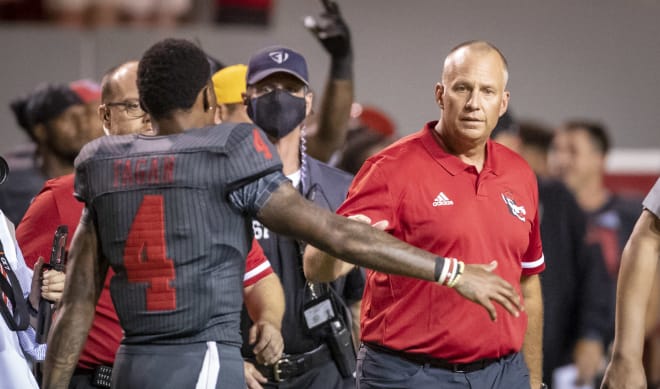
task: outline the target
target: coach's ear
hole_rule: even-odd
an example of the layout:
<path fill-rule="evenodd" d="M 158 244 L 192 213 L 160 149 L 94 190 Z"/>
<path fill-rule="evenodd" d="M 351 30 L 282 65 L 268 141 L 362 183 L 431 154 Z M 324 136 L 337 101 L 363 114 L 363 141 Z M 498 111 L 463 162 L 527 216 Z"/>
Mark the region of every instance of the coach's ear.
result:
<path fill-rule="evenodd" d="M 443 92 L 444 94 L 444 86 L 442 83 L 438 82 L 435 87 L 435 99 L 437 104 L 441 110 L 444 109 Z"/>
<path fill-rule="evenodd" d="M 99 117 L 104 126 L 109 127 L 110 125 L 110 111 L 106 105 L 105 104 L 101 104 L 98 109 Z"/>
<path fill-rule="evenodd" d="M 101 120 L 104 132 L 106 135 L 110 135 L 111 121 L 111 113 L 109 108 L 104 104 L 103 104 L 98 107 L 98 111 L 99 119 Z"/>

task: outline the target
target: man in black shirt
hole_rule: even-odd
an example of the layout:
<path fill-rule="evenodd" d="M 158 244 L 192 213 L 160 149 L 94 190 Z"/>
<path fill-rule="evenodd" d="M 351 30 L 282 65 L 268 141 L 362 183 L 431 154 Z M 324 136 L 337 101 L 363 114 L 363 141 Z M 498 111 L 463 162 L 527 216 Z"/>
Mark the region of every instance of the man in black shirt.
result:
<path fill-rule="evenodd" d="M 341 325 L 350 332 L 350 314 L 344 315 L 352 304 L 360 304 L 364 282 L 362 271 L 356 268 L 346 277 L 342 277 L 331 285 L 310 283 L 305 278 L 302 267 L 303 242 L 274 233 L 255 219 L 253 223 L 254 234 L 283 284 L 286 302 L 286 307 L 282 328 L 285 350 L 282 359 L 273 366 L 257 365 L 258 374 L 254 369 L 246 369 L 253 377 L 247 377 L 249 385 L 251 378 L 270 388 L 292 388 L 339 389 L 354 386 L 353 368 L 340 374 L 337 361 L 343 358 L 355 359 L 353 345 L 344 349 L 345 355 L 334 355 L 328 345 L 330 334 L 326 324 L 310 329 L 305 319 L 305 312 L 328 297 L 341 319 Z M 248 65 L 246 97 L 247 111 L 254 123 L 263 128 L 281 156 L 284 173 L 303 196 L 325 209 L 335 211 L 345 198 L 352 176 L 306 155 L 303 122 L 311 110 L 312 95 L 308 88 L 308 75 L 306 61 L 302 55 L 288 47 L 274 46 L 261 50 L 251 57 Z M 249 319 L 244 312 L 242 325 L 244 340 L 243 354 L 249 362 L 254 360 L 253 353 L 248 349 L 245 335 L 250 323 Z"/>
<path fill-rule="evenodd" d="M 547 154 L 552 138 L 552 133 L 536 123 L 518 123 L 507 113 L 500 118 L 491 136 L 494 140 L 514 150 L 524 157 L 538 176 L 539 196 L 539 214 L 541 221 L 541 234 L 547 267 L 541 277 L 544 300 L 544 315 L 543 360 L 544 380 L 551 384 L 554 370 L 561 366 L 575 362 L 578 368 L 578 379 L 584 382 L 593 382 L 603 356 L 604 349 L 612 331 L 610 318 L 613 313 L 613 284 L 606 271 L 599 247 L 585 244 L 586 218 L 570 191 L 561 182 L 545 177 L 547 170 Z"/>

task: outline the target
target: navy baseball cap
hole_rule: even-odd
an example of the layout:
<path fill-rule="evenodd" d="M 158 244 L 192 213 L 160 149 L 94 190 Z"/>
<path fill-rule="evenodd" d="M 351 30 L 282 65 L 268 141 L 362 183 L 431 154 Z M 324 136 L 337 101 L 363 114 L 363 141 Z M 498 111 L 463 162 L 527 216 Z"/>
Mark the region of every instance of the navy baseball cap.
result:
<path fill-rule="evenodd" d="M 258 51 L 249 59 L 246 80 L 248 85 L 252 85 L 275 73 L 282 72 L 290 74 L 296 77 L 306 85 L 308 85 L 308 73 L 306 61 L 301 54 L 289 48 L 282 46 L 271 46 Z"/>

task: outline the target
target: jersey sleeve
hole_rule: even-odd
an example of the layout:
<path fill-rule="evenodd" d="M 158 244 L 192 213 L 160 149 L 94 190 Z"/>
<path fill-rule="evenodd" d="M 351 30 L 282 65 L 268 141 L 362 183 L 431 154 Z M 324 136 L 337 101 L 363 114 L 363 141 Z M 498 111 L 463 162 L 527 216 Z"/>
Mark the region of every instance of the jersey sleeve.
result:
<path fill-rule="evenodd" d="M 80 164 L 76 163 L 75 170 L 74 191 L 74 195 L 78 200 L 88 204 L 90 200 L 89 191 L 89 183 L 87 175 L 87 168 L 88 164 L 84 163 Z M 75 161 L 78 162 L 78 160 Z"/>
<path fill-rule="evenodd" d="M 227 151 L 228 155 L 227 168 L 227 190 L 230 192 L 271 173 L 277 171 L 281 171 L 282 165 L 278 154 L 274 146 L 260 129 L 245 124 L 241 124 L 234 128 L 231 133 L 227 142 Z"/>
<path fill-rule="evenodd" d="M 266 203 L 274 191 L 281 185 L 286 182 L 290 182 L 281 171 L 276 171 L 249 183 L 233 191 L 229 195 L 229 200 L 233 207 L 243 214 L 250 217 L 255 218 L 258 212 Z"/>
<path fill-rule="evenodd" d="M 57 228 L 60 217 L 52 191 L 46 186 L 34 199 L 23 218 L 16 231 L 16 238 L 19 245 L 22 249 L 25 261 L 28 266 L 32 269 L 40 256 L 46 259 L 50 257 L 51 248 L 53 239 L 53 234 Z"/>
<path fill-rule="evenodd" d="M 73 195 L 74 175 L 67 175 L 47 181 L 42 190 L 33 200 L 16 231 L 16 237 L 22 249 L 27 265 L 32 269 L 40 255 L 48 261 L 51 254 L 54 233 L 59 225 L 66 225 L 69 230 L 69 237 L 65 243 L 68 251 L 74 233 L 80 220 L 83 204 L 77 201 Z"/>
<path fill-rule="evenodd" d="M 347 198 L 337 211 L 338 215 L 349 216 L 359 214 L 369 217 L 373 223 L 383 220 L 387 220 L 389 224 L 386 231 L 390 231 L 396 228 L 397 219 L 395 221 L 392 205 L 396 203 L 391 192 L 388 182 L 378 164 L 368 160 L 355 177 L 349 189 Z"/>
<path fill-rule="evenodd" d="M 538 185 L 535 177 L 533 175 L 530 180 L 532 182 L 531 191 L 532 191 L 535 205 L 534 210 L 534 218 L 533 218 L 530 232 L 528 249 L 522 259 L 522 275 L 527 276 L 541 273 L 545 268 L 545 261 L 542 248 L 540 228 L 540 221 L 538 209 Z"/>
<path fill-rule="evenodd" d="M 643 202 L 643 206 L 657 217 L 660 218 L 660 177 L 654 185 L 646 197 Z"/>
<path fill-rule="evenodd" d="M 256 239 L 253 239 L 251 250 L 248 253 L 246 260 L 246 268 L 243 283 L 244 288 L 248 287 L 255 284 L 260 280 L 273 273 L 273 270 L 268 259 L 265 254 L 262 248 Z"/>
<path fill-rule="evenodd" d="M 102 145 L 106 142 L 108 137 L 103 136 L 88 143 L 82 148 L 75 160 L 74 165 L 75 170 L 74 191 L 74 195 L 78 200 L 87 204 L 91 200 L 90 187 L 89 167 L 93 158 L 102 147 Z"/>

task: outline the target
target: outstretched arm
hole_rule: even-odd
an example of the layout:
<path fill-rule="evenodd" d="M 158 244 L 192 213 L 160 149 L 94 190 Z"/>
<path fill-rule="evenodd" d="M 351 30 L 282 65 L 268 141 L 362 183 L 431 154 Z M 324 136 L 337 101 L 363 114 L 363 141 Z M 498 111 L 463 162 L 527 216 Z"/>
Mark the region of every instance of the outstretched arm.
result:
<path fill-rule="evenodd" d="M 301 239 L 333 256 L 356 265 L 387 273 L 396 274 L 436 282 L 436 255 L 414 247 L 368 225 L 347 219 L 315 206 L 301 197 L 297 191 L 288 183 L 284 183 L 275 190 L 257 214 L 257 218 L 266 226 L 276 232 Z M 464 297 L 485 307 L 494 321 L 496 314 L 491 299 L 500 304 L 512 314 L 517 315 L 521 307 L 520 298 L 511 285 L 492 273 L 497 263 L 487 265 L 467 265 L 463 274 L 454 287 Z"/>
<path fill-rule="evenodd" d="M 604 389 L 629 389 L 646 388 L 646 381 L 642 364 L 642 357 L 645 328 L 644 328 L 647 304 L 656 274 L 657 265 L 660 257 L 660 219 L 648 210 L 644 210 L 635 226 L 630 238 L 623 251 L 618 281 L 616 309 L 616 324 L 613 355 L 606 372 L 602 387 Z"/>
<path fill-rule="evenodd" d="M 308 244 L 304 252 L 303 263 L 303 268 L 306 279 L 315 282 L 331 282 L 351 271 L 356 265 L 335 258 L 320 250 Z M 369 217 L 360 214 L 347 217 L 350 219 L 368 224 L 373 223 Z M 383 230 L 387 227 L 388 222 L 383 220 L 373 224 L 373 227 Z"/>
<path fill-rule="evenodd" d="M 64 293 L 60 305 L 58 317 L 50 333 L 45 368 L 43 387 L 48 389 L 67 388 L 93 320 L 96 304 L 99 297 L 108 268 L 107 262 L 97 260 L 99 249 L 96 230 L 86 208 L 74 236 L 71 246 Z"/>

